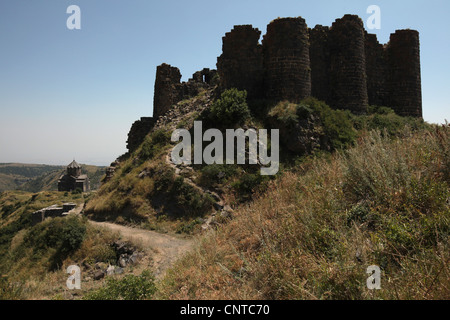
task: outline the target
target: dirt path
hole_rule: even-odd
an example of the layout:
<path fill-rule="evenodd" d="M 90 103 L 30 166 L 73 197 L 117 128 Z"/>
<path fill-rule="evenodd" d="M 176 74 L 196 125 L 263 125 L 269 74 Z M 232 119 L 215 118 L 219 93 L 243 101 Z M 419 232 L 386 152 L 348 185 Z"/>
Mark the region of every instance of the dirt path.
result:
<path fill-rule="evenodd" d="M 174 262 L 180 258 L 192 248 L 194 240 L 177 238 L 173 236 L 152 231 L 129 227 L 106 222 L 100 222 L 90 221 L 93 225 L 106 228 L 119 233 L 123 239 L 136 243 L 140 245 L 151 254 L 153 269 L 156 278 L 161 278 L 164 274 L 166 270 L 174 264 Z"/>

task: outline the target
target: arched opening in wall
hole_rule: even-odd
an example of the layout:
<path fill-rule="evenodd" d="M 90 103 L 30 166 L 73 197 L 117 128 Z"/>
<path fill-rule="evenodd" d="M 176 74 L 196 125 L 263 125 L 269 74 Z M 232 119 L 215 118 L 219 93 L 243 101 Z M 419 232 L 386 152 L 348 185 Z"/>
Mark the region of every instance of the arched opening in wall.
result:
<path fill-rule="evenodd" d="M 204 73 L 202 76 L 202 82 L 205 83 L 206 83 L 206 76 Z"/>

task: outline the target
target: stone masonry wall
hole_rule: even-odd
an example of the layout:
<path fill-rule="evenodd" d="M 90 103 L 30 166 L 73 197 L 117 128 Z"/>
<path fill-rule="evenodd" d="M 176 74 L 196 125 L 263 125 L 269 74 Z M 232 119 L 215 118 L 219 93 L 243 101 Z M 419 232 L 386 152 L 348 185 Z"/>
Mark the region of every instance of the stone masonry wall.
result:
<path fill-rule="evenodd" d="M 157 119 L 168 111 L 170 107 L 184 99 L 187 99 L 195 96 L 199 93 L 200 89 L 207 88 L 214 85 L 216 70 L 211 70 L 206 68 L 201 71 L 196 72 L 188 82 L 180 82 L 182 76 L 178 68 L 165 64 L 163 64 L 157 67 L 154 95 L 154 100 L 153 117 Z"/>
<path fill-rule="evenodd" d="M 395 33 L 391 34 L 390 41 L 387 46 L 387 53 L 389 64 L 388 85 L 390 97 L 389 106 L 391 106 L 397 114 L 404 116 L 422 117 L 421 73 L 420 60 L 420 50 L 419 33 L 414 30 L 397 30 Z"/>
<path fill-rule="evenodd" d="M 266 98 L 273 100 L 289 100 L 293 102 L 297 102 L 311 95 L 311 74 L 309 50 L 309 32 L 305 20 L 300 17 L 296 18 L 289 18 L 277 19 L 270 23 L 267 28 L 267 32 L 263 39 L 264 69 L 265 67 L 265 86 Z"/>
<path fill-rule="evenodd" d="M 375 34 L 371 34 L 365 33 L 365 47 L 366 63 L 367 85 L 369 105 L 386 106 L 390 105 L 389 104 L 387 82 L 387 73 L 388 69 L 386 53 L 384 46 L 379 43 Z"/>
<path fill-rule="evenodd" d="M 311 73 L 311 95 L 316 98 L 330 104 L 330 81 L 329 77 L 330 69 L 330 59 L 329 36 L 329 27 L 318 25 L 316 27 L 310 30 L 310 51 Z"/>

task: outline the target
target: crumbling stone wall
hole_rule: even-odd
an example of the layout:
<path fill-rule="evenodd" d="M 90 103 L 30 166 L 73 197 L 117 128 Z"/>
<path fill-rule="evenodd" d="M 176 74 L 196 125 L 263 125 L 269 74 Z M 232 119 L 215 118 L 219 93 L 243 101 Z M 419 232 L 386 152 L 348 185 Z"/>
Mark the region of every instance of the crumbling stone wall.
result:
<path fill-rule="evenodd" d="M 66 216 L 71 210 L 75 209 L 77 205 L 74 203 L 64 203 L 63 206 L 54 205 L 37 211 L 32 213 L 32 225 L 35 225 L 43 221 L 47 218 L 51 218 L 60 217 Z"/>
<path fill-rule="evenodd" d="M 258 43 L 262 32 L 250 25 L 236 26 L 222 38 L 223 42 L 222 51 L 222 55 L 218 58 L 217 67 L 220 79 L 220 86 L 222 90 L 226 89 L 235 88 L 247 91 L 247 95 L 249 99 L 258 98 L 262 96 L 264 70 L 263 65 L 262 46 Z"/>
<path fill-rule="evenodd" d="M 368 102 L 366 75 L 365 47 L 365 32 L 363 22 L 357 15 L 345 15 L 344 17 L 335 21 L 330 29 L 330 58 L 331 106 L 335 108 L 345 108 L 357 114 L 362 114 L 367 112 Z"/>
<path fill-rule="evenodd" d="M 153 117 L 157 119 L 168 111 L 170 107 L 182 100 L 196 96 L 202 88 L 207 88 L 214 85 L 216 70 L 211 70 L 206 68 L 201 71 L 194 73 L 193 77 L 187 82 L 180 82 L 182 76 L 178 68 L 169 65 L 165 63 L 157 67 L 154 95 L 154 100 Z"/>
<path fill-rule="evenodd" d="M 155 123 L 155 118 L 151 117 L 141 117 L 141 119 L 134 122 L 128 134 L 127 149 L 131 152 L 135 151 L 143 141 L 146 135 L 150 132 L 153 127 Z"/>
<path fill-rule="evenodd" d="M 388 66 L 389 70 L 388 76 L 389 100 L 389 104 L 397 114 L 404 116 L 422 117 L 421 71 L 420 66 L 420 50 L 419 33 L 414 30 L 397 30 L 395 33 L 391 34 L 389 42 L 387 46 Z"/>
<path fill-rule="evenodd" d="M 308 28 L 304 19 L 300 17 L 296 18 L 289 18 L 277 19 L 270 23 L 267 28 L 267 32 L 263 39 L 264 69 L 265 67 L 265 84 L 266 98 L 273 100 L 288 100 L 292 102 L 297 102 L 311 95 L 311 72 L 309 50 L 309 35 Z"/>
<path fill-rule="evenodd" d="M 330 104 L 330 80 L 329 76 L 330 72 L 330 59 L 329 36 L 329 27 L 318 25 L 316 27 L 310 30 L 310 52 L 311 74 L 311 95 L 316 98 Z"/>
<path fill-rule="evenodd" d="M 195 72 L 192 77 L 186 82 L 181 82 L 181 74 L 179 69 L 164 63 L 157 67 L 154 94 L 154 100 L 153 117 L 144 117 L 134 122 L 128 134 L 127 149 L 131 152 L 136 150 L 153 127 L 158 119 L 170 110 L 172 106 L 181 101 L 198 95 L 201 89 L 217 85 L 217 71 L 205 68 L 200 71 Z M 113 172 L 112 170 L 109 175 L 112 176 Z"/>

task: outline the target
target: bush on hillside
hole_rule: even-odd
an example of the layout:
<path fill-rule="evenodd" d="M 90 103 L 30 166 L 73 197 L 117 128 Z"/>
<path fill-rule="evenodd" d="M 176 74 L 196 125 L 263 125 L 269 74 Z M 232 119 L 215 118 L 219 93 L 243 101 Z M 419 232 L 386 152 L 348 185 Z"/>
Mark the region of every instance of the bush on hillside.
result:
<path fill-rule="evenodd" d="M 296 136 L 299 144 L 314 141 L 322 145 L 318 146 L 307 146 L 296 148 L 299 150 L 306 150 L 311 151 L 319 147 L 323 149 L 340 149 L 353 144 L 356 139 L 357 133 L 352 124 L 352 116 L 349 111 L 335 110 L 331 109 L 327 104 L 314 98 L 308 98 L 303 100 L 298 104 L 283 101 L 277 104 L 268 114 L 270 118 L 275 120 L 275 125 L 279 127 L 281 138 L 291 145 L 296 144 L 291 139 Z"/>
<path fill-rule="evenodd" d="M 250 113 L 249 108 L 246 101 L 247 97 L 247 91 L 240 91 L 234 88 L 223 91 L 219 99 L 214 102 L 211 108 L 210 114 L 210 118 L 212 122 L 221 127 L 226 126 L 232 127 L 237 124 L 241 124 L 250 117 Z"/>
<path fill-rule="evenodd" d="M 393 109 L 387 107 L 371 106 L 367 115 L 352 115 L 351 119 L 355 128 L 360 131 L 381 130 L 382 134 L 386 134 L 391 137 L 397 137 L 404 133 L 405 126 L 409 127 L 414 131 L 421 129 L 425 129 L 429 126 L 422 119 L 418 118 L 398 116 Z"/>
<path fill-rule="evenodd" d="M 166 145 L 170 144 L 170 140 L 171 136 L 169 131 L 163 129 L 159 129 L 147 136 L 145 138 L 138 152 L 139 158 L 142 162 L 151 159 L 157 155 L 162 149 Z"/>
<path fill-rule="evenodd" d="M 50 265 L 47 267 L 51 270 L 55 270 L 61 267 L 63 261 L 72 253 L 79 249 L 84 239 L 86 232 L 86 223 L 83 219 L 73 216 L 63 218 L 58 218 L 48 219 L 45 221 L 32 227 L 27 233 L 24 238 L 22 250 L 32 249 L 33 259 L 38 261 L 50 252 L 51 256 L 49 259 Z"/>
<path fill-rule="evenodd" d="M 83 297 L 83 300 L 143 300 L 150 299 L 156 291 L 156 287 L 154 283 L 154 279 L 150 272 L 144 271 L 141 275 L 137 276 L 131 274 L 126 276 L 121 279 L 110 277 L 106 280 L 106 285 L 102 288 L 91 291 Z"/>

